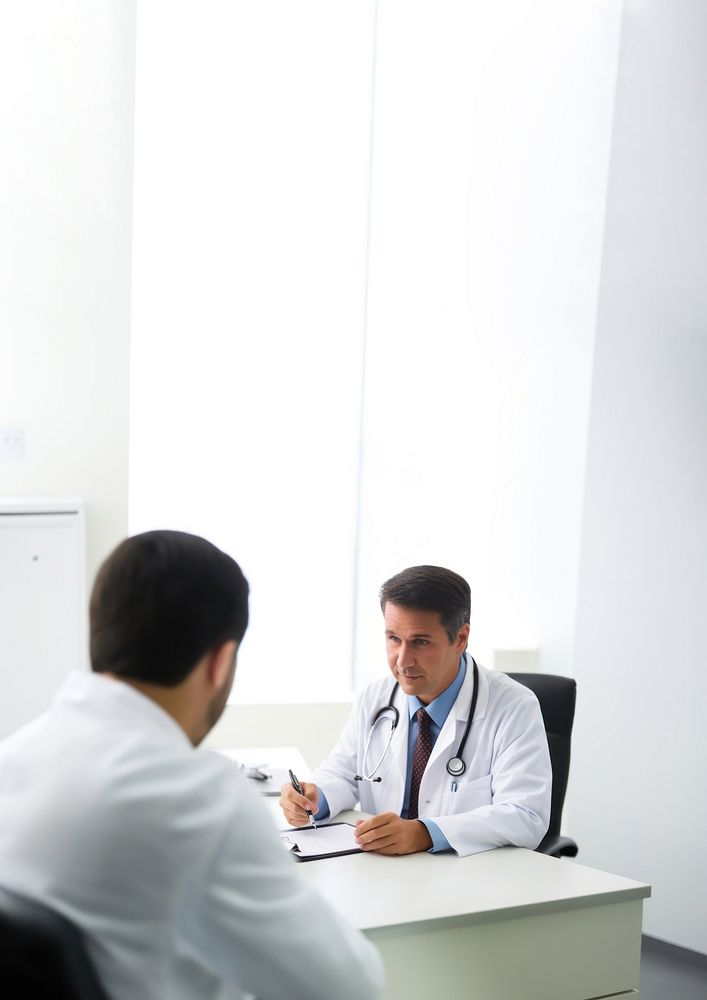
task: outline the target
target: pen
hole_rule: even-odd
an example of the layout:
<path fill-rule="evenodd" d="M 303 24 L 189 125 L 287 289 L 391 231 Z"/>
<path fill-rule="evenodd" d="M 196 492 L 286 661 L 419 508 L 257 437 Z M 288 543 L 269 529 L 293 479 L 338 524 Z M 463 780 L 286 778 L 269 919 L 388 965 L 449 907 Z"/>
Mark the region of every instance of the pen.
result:
<path fill-rule="evenodd" d="M 292 786 L 298 794 L 304 795 L 304 793 L 301 785 L 294 773 L 289 769 L 289 774 Z M 306 811 L 311 825 L 316 829 L 316 823 L 311 810 L 307 809 Z"/>
<path fill-rule="evenodd" d="M 255 766 L 246 769 L 245 771 L 246 777 L 258 781 L 264 781 L 272 777 Z"/>

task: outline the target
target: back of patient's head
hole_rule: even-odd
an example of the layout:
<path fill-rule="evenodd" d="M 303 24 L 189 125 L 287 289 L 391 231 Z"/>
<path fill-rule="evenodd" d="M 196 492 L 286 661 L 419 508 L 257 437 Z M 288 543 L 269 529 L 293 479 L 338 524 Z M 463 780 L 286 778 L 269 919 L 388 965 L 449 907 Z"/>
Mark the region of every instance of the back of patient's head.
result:
<path fill-rule="evenodd" d="M 171 688 L 182 682 L 206 653 L 228 640 L 241 641 L 248 625 L 248 584 L 237 562 L 203 538 L 178 531 L 161 530 L 143 533 L 124 540 L 103 563 L 96 578 L 90 602 L 90 653 L 92 669 Z"/>

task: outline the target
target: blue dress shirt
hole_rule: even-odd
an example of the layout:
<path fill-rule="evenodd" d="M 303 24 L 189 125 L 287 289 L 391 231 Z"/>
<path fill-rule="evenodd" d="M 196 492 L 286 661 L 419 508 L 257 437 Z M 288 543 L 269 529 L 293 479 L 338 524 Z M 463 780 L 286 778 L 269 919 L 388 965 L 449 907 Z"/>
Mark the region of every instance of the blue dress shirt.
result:
<path fill-rule="evenodd" d="M 430 718 L 430 733 L 433 747 L 462 686 L 466 672 L 465 654 L 462 654 L 455 679 L 441 694 L 426 706 L 414 695 L 408 696 L 408 707 L 409 717 L 407 769 L 404 799 L 401 814 L 402 818 L 407 818 L 412 777 L 412 762 L 418 729 L 416 714 L 420 708 L 424 708 Z M 437 824 L 430 819 L 419 819 L 427 828 L 433 843 L 431 853 L 452 849 Z"/>
<path fill-rule="evenodd" d="M 412 762 L 418 729 L 416 713 L 420 708 L 424 708 L 430 718 L 430 731 L 433 747 L 463 684 L 466 672 L 466 655 L 462 654 L 455 679 L 441 694 L 426 706 L 414 695 L 408 696 L 408 708 L 409 718 L 407 768 L 405 790 L 401 817 L 407 819 L 412 777 Z M 428 819 L 419 819 L 427 828 L 433 843 L 430 852 L 438 852 L 452 849 L 436 823 Z M 329 814 L 329 806 L 325 795 L 319 790 L 320 806 L 314 820 L 325 819 Z"/>

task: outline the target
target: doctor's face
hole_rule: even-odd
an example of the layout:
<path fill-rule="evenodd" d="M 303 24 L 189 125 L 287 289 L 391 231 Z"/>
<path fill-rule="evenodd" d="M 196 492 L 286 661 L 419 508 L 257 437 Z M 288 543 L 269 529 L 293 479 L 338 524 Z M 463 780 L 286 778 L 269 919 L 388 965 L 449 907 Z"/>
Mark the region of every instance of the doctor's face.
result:
<path fill-rule="evenodd" d="M 400 606 L 387 602 L 384 611 L 387 656 L 390 669 L 405 694 L 417 696 L 423 704 L 428 704 L 444 691 L 456 677 L 460 657 L 468 642 L 469 625 L 465 624 L 459 632 L 454 642 L 450 642 L 439 613 Z"/>

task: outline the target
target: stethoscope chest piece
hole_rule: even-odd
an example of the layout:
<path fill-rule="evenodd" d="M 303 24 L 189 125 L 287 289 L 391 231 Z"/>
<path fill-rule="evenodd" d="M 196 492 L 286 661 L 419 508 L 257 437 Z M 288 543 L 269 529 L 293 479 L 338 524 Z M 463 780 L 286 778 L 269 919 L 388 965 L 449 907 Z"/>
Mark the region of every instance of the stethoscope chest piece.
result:
<path fill-rule="evenodd" d="M 456 756 L 449 759 L 446 765 L 446 769 L 451 776 L 456 778 L 462 775 L 466 769 L 466 765 L 460 757 Z"/>

